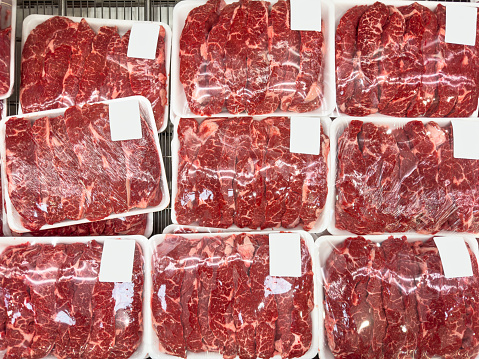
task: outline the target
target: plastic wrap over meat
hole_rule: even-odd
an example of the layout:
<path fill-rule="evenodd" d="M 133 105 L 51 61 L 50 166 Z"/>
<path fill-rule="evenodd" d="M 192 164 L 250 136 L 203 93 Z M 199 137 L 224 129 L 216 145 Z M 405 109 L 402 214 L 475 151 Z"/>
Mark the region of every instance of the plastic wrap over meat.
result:
<path fill-rule="evenodd" d="M 11 70 L 11 42 L 15 40 L 12 37 L 12 12 L 9 7 L 7 2 L 0 7 L 0 78 L 0 96 L 7 97 L 11 90 L 11 77 L 13 70 Z"/>
<path fill-rule="evenodd" d="M 127 235 L 145 235 L 147 226 L 148 214 L 143 214 L 119 218 L 86 223 L 75 225 L 24 233 L 11 233 L 14 235 L 40 237 L 62 237 L 67 236 L 71 237 L 80 236 L 104 236 Z"/>
<path fill-rule="evenodd" d="M 442 120 L 442 127 L 433 121 L 423 122 L 416 120 L 397 123 L 383 121 L 382 125 L 355 120 L 342 122 L 337 131 L 333 130 L 338 135 L 337 151 L 335 228 L 359 234 L 414 231 L 421 233 L 434 233 L 445 231 L 479 233 L 479 190 L 477 178 L 479 169 L 479 160 L 454 158 L 453 149 L 454 138 L 452 128 L 449 121 Z M 346 127 L 341 132 L 340 127 Z"/>
<path fill-rule="evenodd" d="M 52 244 L 44 242 L 34 244 L 26 243 L 6 247 L 0 255 L 1 302 L 0 307 L 0 346 L 5 351 L 4 358 L 43 358 L 53 354 L 56 358 L 129 358 L 140 346 L 143 335 L 143 313 L 144 261 L 141 246 L 136 243 L 132 281 L 122 283 L 100 282 L 98 278 L 103 245 L 95 241 L 70 243 L 61 243 Z"/>
<path fill-rule="evenodd" d="M 323 128 L 321 132 L 321 153 L 317 155 L 290 153 L 290 118 L 279 117 L 256 120 L 250 117 L 241 118 L 208 118 L 199 123 L 193 119 L 180 119 L 175 136 L 179 142 L 177 184 L 176 188 L 175 211 L 177 223 L 186 225 L 196 223 L 204 227 L 225 228 L 235 225 L 240 228 L 293 228 L 299 226 L 307 230 L 314 228 L 323 211 L 328 191 L 327 186 L 329 146 L 329 139 Z"/>
<path fill-rule="evenodd" d="M 31 231 L 37 231 L 47 224 L 51 225 L 70 220 L 86 219 L 90 221 L 98 221 L 112 214 L 126 213 L 132 210 L 158 206 L 164 195 L 161 183 L 162 167 L 160 155 L 155 140 L 156 135 L 142 116 L 141 121 L 142 135 L 140 139 L 117 141 L 111 141 L 108 104 L 99 103 L 67 108 L 63 116 L 39 118 L 33 121 L 22 118 L 11 118 L 7 120 L 5 130 L 6 166 L 5 170 L 8 183 L 8 192 L 11 204 L 17 213 L 22 226 Z"/>
<path fill-rule="evenodd" d="M 454 278 L 446 278 L 438 250 L 433 239 L 412 241 L 404 237 L 373 241 L 361 237 L 345 239 L 339 242 L 332 236 L 323 249 L 328 246 L 330 254 L 322 264 L 326 337 L 329 349 L 334 358 L 426 358 L 437 358 L 474 359 L 479 353 L 479 272 L 477 259 L 472 247 L 468 246 L 474 276 Z"/>
<path fill-rule="evenodd" d="M 364 116 L 376 113 L 399 117 L 469 117 L 476 111 L 478 103 L 479 69 L 479 37 L 477 35 L 475 47 L 445 43 L 446 10 L 444 5 L 424 5 L 416 3 L 397 7 L 377 2 L 370 6 L 360 5 L 352 7 L 342 15 L 336 30 L 336 52 L 337 106 L 341 112 L 353 116 Z M 476 33 L 479 35 L 479 22 Z"/>
<path fill-rule="evenodd" d="M 152 266 L 153 280 L 152 303 L 153 326 L 159 341 L 159 352 L 185 358 L 191 353 L 213 352 L 222 354 L 224 358 L 270 358 L 278 354 L 283 358 L 301 357 L 309 350 L 313 339 L 312 311 L 314 307 L 314 288 L 312 259 L 305 241 L 301 240 L 302 274 L 299 278 L 269 276 L 269 246 L 268 235 L 242 233 L 223 236 L 205 235 L 186 236 L 166 235 L 154 250 Z"/>
<path fill-rule="evenodd" d="M 36 26 L 27 37 L 22 52 L 20 100 L 23 113 L 28 113 L 60 108 L 137 95 L 145 96 L 152 104 L 157 130 L 163 126 L 165 108 L 167 104 L 165 48 L 165 28 L 160 26 L 155 60 L 150 60 L 127 57 L 130 31 L 120 36 L 117 26 L 102 26 L 97 33 L 90 26 L 84 18 L 79 23 L 64 17 L 54 16 Z"/>
<path fill-rule="evenodd" d="M 296 112 L 309 112 L 320 108 L 324 99 L 323 70 L 324 39 L 323 32 L 311 31 L 294 31 L 290 29 L 290 0 L 280 0 L 272 4 L 266 1 L 253 1 L 243 0 L 227 4 L 222 0 L 208 0 L 205 4 L 194 8 L 187 16 L 179 41 L 179 78 L 184 90 L 190 111 L 195 115 L 208 116 L 222 112 L 233 114 L 246 113 L 250 115 L 270 114 L 277 110 Z"/>

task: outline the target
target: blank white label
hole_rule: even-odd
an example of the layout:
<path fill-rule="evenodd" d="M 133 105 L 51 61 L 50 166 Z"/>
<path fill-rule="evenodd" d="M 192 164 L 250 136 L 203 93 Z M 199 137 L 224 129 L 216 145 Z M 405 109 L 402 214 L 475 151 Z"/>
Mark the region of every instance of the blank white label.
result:
<path fill-rule="evenodd" d="M 160 28 L 158 24 L 153 23 L 149 22 L 138 22 L 133 24 L 131 29 L 128 47 L 127 56 L 132 58 L 155 59 Z"/>
<path fill-rule="evenodd" d="M 301 262 L 300 233 L 271 233 L 269 236 L 270 271 L 270 276 L 299 277 L 301 276 Z"/>
<path fill-rule="evenodd" d="M 135 240 L 126 240 L 106 239 L 103 245 L 103 251 L 100 265 L 99 282 L 131 282 L 132 280 L 133 267 L 135 247 Z"/>
<path fill-rule="evenodd" d="M 479 159 L 479 145 L 477 144 L 477 140 L 479 132 L 479 121 L 471 119 L 452 119 L 453 133 L 453 146 L 454 158 L 475 159 Z"/>
<path fill-rule="evenodd" d="M 315 155 L 319 155 L 320 151 L 321 135 L 321 123 L 320 118 L 312 117 L 291 117 L 290 122 L 290 152 Z"/>
<path fill-rule="evenodd" d="M 475 45 L 476 38 L 477 8 L 475 7 L 456 4 L 446 5 L 446 17 L 445 38 L 445 42 L 448 43 L 473 46 Z"/>
<path fill-rule="evenodd" d="M 450 278 L 467 277 L 473 275 L 471 260 L 464 238 L 457 236 L 452 236 L 450 237 L 434 237 L 434 240 L 439 252 L 445 277 Z"/>
<path fill-rule="evenodd" d="M 142 138 L 142 134 L 140 114 L 139 103 L 137 99 L 127 98 L 111 102 L 109 105 L 109 114 L 111 138 L 114 141 L 138 139 Z"/>
<path fill-rule="evenodd" d="M 299 31 L 321 31 L 321 0 L 290 0 L 291 7 L 290 12 L 291 23 L 290 25 L 292 30 Z"/>

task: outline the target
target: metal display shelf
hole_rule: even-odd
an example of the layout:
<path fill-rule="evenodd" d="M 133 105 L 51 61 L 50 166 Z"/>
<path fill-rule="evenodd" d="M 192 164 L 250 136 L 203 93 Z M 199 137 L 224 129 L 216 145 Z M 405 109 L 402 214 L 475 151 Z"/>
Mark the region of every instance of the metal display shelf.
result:
<path fill-rule="evenodd" d="M 16 49 L 15 80 L 14 94 L 8 99 L 7 115 L 17 115 L 19 93 L 21 48 L 22 24 L 25 17 L 31 14 L 62 15 L 66 16 L 89 17 L 112 19 L 121 19 L 143 21 L 160 21 L 172 25 L 173 8 L 179 0 L 65 0 L 18 0 L 17 9 Z M 172 171 L 171 166 L 171 150 L 170 145 L 173 132 L 173 128 L 170 121 L 167 129 L 159 135 L 160 143 L 168 179 L 168 186 L 171 190 Z M 171 224 L 171 209 L 169 206 L 166 210 L 154 214 L 154 225 L 153 234 L 161 233 L 165 227 Z M 458 0 L 462 2 L 469 2 L 469 0 Z"/>

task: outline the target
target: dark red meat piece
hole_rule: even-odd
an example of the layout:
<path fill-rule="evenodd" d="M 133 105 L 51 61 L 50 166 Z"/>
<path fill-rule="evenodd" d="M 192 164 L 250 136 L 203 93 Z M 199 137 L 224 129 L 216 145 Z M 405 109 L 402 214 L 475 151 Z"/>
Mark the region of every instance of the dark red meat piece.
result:
<path fill-rule="evenodd" d="M 228 96 L 226 100 L 226 106 L 229 113 L 234 114 L 238 114 L 246 110 L 247 65 L 248 47 L 244 45 L 249 37 L 247 24 L 248 20 L 248 1 L 243 1 L 240 6 L 236 8 L 235 13 L 233 17 L 228 36 L 228 40 L 225 46 L 225 78 L 228 91 Z"/>
<path fill-rule="evenodd" d="M 195 114 L 203 115 L 202 107 L 208 104 L 208 98 L 202 89 L 207 85 L 207 78 L 204 74 L 206 69 L 207 59 L 201 49 L 207 46 L 208 33 L 217 21 L 219 12 L 224 5 L 223 0 L 209 0 L 206 4 L 196 7 L 189 13 L 180 37 L 180 81 L 183 85 L 186 97 L 190 110 Z"/>
<path fill-rule="evenodd" d="M 270 61 L 268 55 L 268 23 L 269 7 L 270 3 L 265 1 L 250 1 L 247 6 L 247 15 L 248 13 L 247 25 L 248 33 L 246 41 L 247 51 L 247 80 L 245 92 L 246 104 L 246 111 L 251 115 L 256 114 L 258 106 L 264 101 L 268 85 L 270 73 Z"/>
<path fill-rule="evenodd" d="M 8 183 L 8 189 L 11 202 L 21 217 L 21 220 L 24 227 L 31 230 L 39 230 L 45 223 L 45 215 L 44 210 L 41 206 L 40 196 L 41 186 L 39 179 L 39 171 L 36 165 L 35 146 L 33 139 L 33 132 L 31 126 L 30 121 L 19 118 L 11 118 L 6 122 L 5 145 L 8 150 L 6 154 L 6 168 Z"/>

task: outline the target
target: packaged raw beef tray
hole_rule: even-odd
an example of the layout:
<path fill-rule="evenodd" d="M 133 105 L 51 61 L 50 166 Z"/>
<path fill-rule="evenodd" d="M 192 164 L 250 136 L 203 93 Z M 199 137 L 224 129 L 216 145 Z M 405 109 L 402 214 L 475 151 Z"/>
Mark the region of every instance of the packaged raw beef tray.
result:
<path fill-rule="evenodd" d="M 447 3 L 391 1 L 387 2 L 361 1 L 339 0 L 335 2 L 336 26 L 336 99 L 339 112 L 354 116 L 362 116 L 378 114 L 400 117 L 467 117 L 476 112 L 478 101 L 478 91 L 479 21 L 477 26 L 475 47 L 446 42 L 446 7 L 452 5 Z M 477 6 L 471 3 L 466 6 Z"/>
<path fill-rule="evenodd" d="M 149 241 L 152 249 L 152 295 L 151 300 L 153 339 L 149 354 L 153 359 L 175 357 L 185 358 L 200 354 L 214 358 L 312 358 L 318 354 L 318 338 L 317 325 L 319 320 L 316 289 L 316 259 L 313 255 L 314 247 L 311 235 L 301 231 L 294 233 L 271 233 L 265 232 L 208 234 L 160 235 L 152 237 Z M 295 256 L 296 276 L 271 276 L 270 263 L 278 260 L 277 254 L 271 248 L 278 239 L 284 238 L 292 244 L 295 255 L 287 252 L 282 255 Z"/>
<path fill-rule="evenodd" d="M 178 116 L 190 116 L 235 115 L 240 114 L 259 115 L 275 113 L 282 116 L 296 112 L 327 116 L 334 110 L 334 60 L 332 52 L 325 49 L 333 46 L 333 8 L 328 1 L 321 1 L 321 17 L 317 19 L 323 31 L 292 31 L 290 25 L 290 0 L 258 1 L 241 0 L 236 2 L 219 0 L 197 1 L 187 0 L 176 4 L 173 15 L 172 88 L 172 110 Z"/>
<path fill-rule="evenodd" d="M 479 160 L 463 158 L 455 147 L 464 140 L 460 136 L 456 142 L 456 129 L 461 132 L 461 122 L 477 125 L 477 119 L 454 120 L 438 119 L 412 120 L 379 118 L 372 122 L 343 117 L 333 121 L 331 132 L 332 172 L 335 179 L 331 181 L 331 190 L 335 199 L 334 214 L 328 230 L 331 234 L 341 235 L 353 233 L 360 234 L 371 234 L 407 232 L 417 232 L 427 234 L 454 232 L 479 233 Z M 469 142 L 469 147 L 474 145 Z"/>
<path fill-rule="evenodd" d="M 479 271 L 477 259 L 477 243 L 474 237 L 436 237 L 417 235 L 398 237 L 389 236 L 342 237 L 324 236 L 315 241 L 322 273 L 321 285 L 324 315 L 320 315 L 321 326 L 320 359 L 359 358 L 464 358 L 475 359 L 479 354 L 479 309 L 478 305 Z M 451 246 L 459 251 L 450 251 Z"/>
<path fill-rule="evenodd" d="M 290 119 L 286 117 L 255 118 L 249 117 L 237 117 L 233 118 L 179 119 L 175 129 L 174 138 L 172 142 L 173 164 L 173 175 L 172 196 L 174 200 L 172 215 L 173 223 L 218 228 L 249 228 L 253 229 L 294 228 L 315 232 L 323 232 L 328 224 L 329 214 L 325 209 L 328 197 L 329 149 L 329 127 L 331 122 L 329 118 L 316 119 L 321 133 L 318 137 L 317 155 L 291 152 L 290 141 Z"/>
<path fill-rule="evenodd" d="M 20 100 L 20 112 L 27 113 L 69 107 L 89 103 L 137 95 L 142 95 L 151 102 L 158 132 L 166 129 L 168 112 L 168 82 L 171 39 L 171 31 L 167 25 L 162 23 L 148 23 L 159 31 L 155 55 L 151 58 L 129 57 L 127 54 L 139 56 L 129 50 L 131 30 L 136 26 L 143 25 L 132 21 L 38 15 L 30 15 L 23 21 Z"/>
<path fill-rule="evenodd" d="M 169 195 L 164 167 L 150 103 L 143 97 L 132 97 L 85 105 L 25 115 L 24 117 L 10 117 L 3 121 L 1 129 L 5 140 L 2 158 L 2 181 L 9 227 L 15 232 L 35 231 L 59 227 L 158 211 L 166 208 L 169 202 Z M 136 139 L 112 140 L 113 123 L 109 110 L 120 105 L 139 106 L 140 117 L 122 119 L 131 122 L 137 121 L 139 135 Z"/>
<path fill-rule="evenodd" d="M 15 40 L 16 18 L 16 0 L 5 0 L 0 5 L 0 99 L 6 99 L 12 94 L 14 81 L 14 62 Z"/>
<path fill-rule="evenodd" d="M 129 237 L 105 237 L 94 240 L 90 238 L 37 238 L 28 242 L 17 238 L 5 238 L 1 240 L 0 267 L 0 297 L 0 346 L 5 358 L 128 358 L 142 359 L 147 356 L 146 325 L 149 319 L 148 292 L 149 279 L 145 277 L 149 267 L 147 242 L 146 238 L 139 236 Z M 132 270 L 129 279 L 121 282 L 112 282 L 103 275 L 105 263 L 105 253 L 118 243 L 127 244 L 127 238 L 132 252 Z"/>

